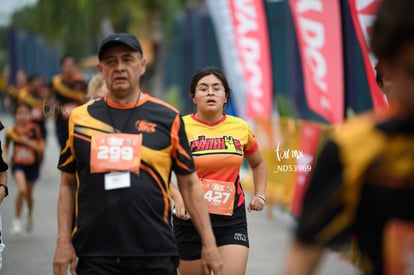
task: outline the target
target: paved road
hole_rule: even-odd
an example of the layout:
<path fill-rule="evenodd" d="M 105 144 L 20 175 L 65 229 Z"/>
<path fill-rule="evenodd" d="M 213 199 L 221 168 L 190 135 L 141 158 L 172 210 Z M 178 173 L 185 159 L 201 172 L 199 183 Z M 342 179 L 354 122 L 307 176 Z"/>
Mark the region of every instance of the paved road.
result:
<path fill-rule="evenodd" d="M 11 275 L 45 275 L 52 274 L 52 261 L 56 242 L 57 226 L 57 201 L 59 186 L 59 173 L 56 168 L 59 152 L 57 143 L 53 133 L 53 124 L 50 120 L 47 126 L 49 132 L 45 162 L 42 168 L 41 177 L 35 189 L 35 207 L 34 218 L 35 226 L 34 231 L 29 235 L 24 233 L 21 237 L 11 236 L 10 231 L 11 224 L 14 214 L 14 202 L 16 188 L 12 177 L 9 173 L 9 181 L 10 195 L 3 203 L 0 208 L 3 220 L 4 239 L 6 243 L 6 248 L 3 258 L 3 269 L 0 274 Z M 248 265 L 246 274 L 257 275 L 280 274 L 285 258 L 285 250 L 290 240 L 290 230 L 293 224 L 287 216 L 275 209 L 275 216 L 269 220 L 266 216 L 266 211 L 248 214 L 249 231 L 251 246 Z M 336 254 L 328 253 L 317 273 L 321 275 L 339 275 L 358 274 L 354 268 L 339 258 Z M 7 128 L 12 122 L 11 118 L 2 115 L 1 119 Z M 0 135 L 4 142 L 4 130 Z M 26 217 L 25 211 L 22 217 Z"/>

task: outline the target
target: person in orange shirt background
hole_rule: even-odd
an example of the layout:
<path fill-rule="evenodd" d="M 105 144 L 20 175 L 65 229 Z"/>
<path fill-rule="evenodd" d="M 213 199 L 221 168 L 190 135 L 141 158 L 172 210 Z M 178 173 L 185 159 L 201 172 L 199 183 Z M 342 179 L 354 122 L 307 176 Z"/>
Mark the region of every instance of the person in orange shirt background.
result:
<path fill-rule="evenodd" d="M 33 191 L 35 183 L 39 176 L 39 166 L 43 156 L 45 144 L 40 132 L 39 126 L 31 121 L 31 107 L 24 103 L 17 103 L 15 110 L 15 125 L 7 129 L 4 152 L 4 160 L 7 162 L 9 158 L 9 145 L 13 142 L 12 167 L 12 171 L 14 179 L 17 185 L 18 192 L 16 196 L 15 217 L 12 227 L 12 234 L 18 235 L 22 233 L 21 216 L 24 200 L 27 202 L 28 210 L 28 215 L 26 227 L 27 232 L 33 231 Z"/>
<path fill-rule="evenodd" d="M 13 109 L 17 101 L 17 98 L 20 91 L 23 88 L 28 84 L 28 78 L 26 72 L 21 69 L 17 71 L 15 78 L 15 84 L 9 85 L 7 95 L 4 102 L 4 108 L 9 111 Z"/>
<path fill-rule="evenodd" d="M 87 84 L 82 75 L 78 69 L 78 61 L 73 55 L 66 55 L 62 57 L 60 64 L 61 68 L 61 74 L 54 76 L 52 80 L 52 93 L 54 97 L 54 107 L 56 118 L 56 129 L 57 138 L 61 148 L 63 148 L 68 137 L 68 119 L 71 112 L 74 108 L 84 103 L 87 89 Z"/>
<path fill-rule="evenodd" d="M 29 77 L 28 85 L 21 89 L 17 97 L 17 103 L 25 103 L 31 107 L 31 117 L 32 121 L 38 125 L 40 129 L 43 139 L 46 139 L 46 131 L 45 120 L 46 118 L 44 110 L 46 110 L 45 107 L 49 105 L 49 91 L 46 86 L 44 78 L 41 76 L 36 74 Z"/>

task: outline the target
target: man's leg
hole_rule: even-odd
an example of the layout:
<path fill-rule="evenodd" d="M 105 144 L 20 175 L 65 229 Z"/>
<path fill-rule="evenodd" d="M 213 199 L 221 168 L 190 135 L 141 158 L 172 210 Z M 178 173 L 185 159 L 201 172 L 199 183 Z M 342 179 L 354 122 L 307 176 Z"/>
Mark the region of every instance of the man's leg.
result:
<path fill-rule="evenodd" d="M 0 218 L 0 271 L 2 267 L 2 255 L 5 248 L 5 245 L 3 241 L 3 237 L 2 224 L 1 215 Z"/>

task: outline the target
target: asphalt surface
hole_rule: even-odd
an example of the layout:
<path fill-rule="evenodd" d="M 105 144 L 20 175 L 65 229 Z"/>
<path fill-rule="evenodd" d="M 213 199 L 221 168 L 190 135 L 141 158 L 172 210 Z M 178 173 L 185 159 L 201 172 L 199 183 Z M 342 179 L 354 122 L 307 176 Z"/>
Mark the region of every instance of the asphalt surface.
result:
<path fill-rule="evenodd" d="M 16 187 L 11 173 L 9 173 L 9 195 L 0 206 L 0 211 L 3 221 L 3 232 L 6 248 L 3 257 L 3 267 L 0 274 L 11 275 L 45 275 L 52 274 L 52 263 L 56 243 L 57 229 L 57 201 L 59 189 L 60 173 L 56 167 L 59 154 L 59 147 L 55 137 L 53 121 L 49 120 L 47 124 L 48 134 L 46 151 L 44 163 L 41 169 L 41 176 L 34 191 L 35 202 L 34 211 L 34 231 L 30 234 L 24 233 L 20 236 L 14 236 L 10 234 L 11 227 L 14 214 L 14 203 L 16 192 Z M 249 257 L 246 274 L 260 274 L 264 275 L 271 274 L 280 274 L 286 258 L 286 249 L 290 241 L 291 233 L 294 223 L 289 215 L 275 208 L 273 218 L 267 218 L 266 209 L 261 212 L 248 213 L 248 220 L 250 243 Z M 357 270 L 335 253 L 327 252 L 316 274 L 323 275 L 338 275 L 359 274 Z M 9 115 L 1 115 L 0 119 L 6 127 L 11 126 L 13 121 Z M 28 213 L 24 209 L 22 219 L 24 225 Z M 5 133 L 4 129 L 0 134 L 3 145 Z"/>

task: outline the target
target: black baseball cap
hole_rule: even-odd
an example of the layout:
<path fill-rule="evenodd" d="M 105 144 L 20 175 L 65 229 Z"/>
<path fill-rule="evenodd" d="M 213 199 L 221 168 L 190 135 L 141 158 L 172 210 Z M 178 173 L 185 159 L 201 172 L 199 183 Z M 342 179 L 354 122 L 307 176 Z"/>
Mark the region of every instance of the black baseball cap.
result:
<path fill-rule="evenodd" d="M 98 52 L 98 56 L 99 60 L 101 60 L 105 52 L 105 51 L 114 46 L 119 44 L 127 46 L 132 49 L 132 50 L 137 51 L 142 55 L 143 54 L 141 45 L 139 41 L 135 36 L 128 33 L 115 33 L 108 36 L 101 41 Z"/>

